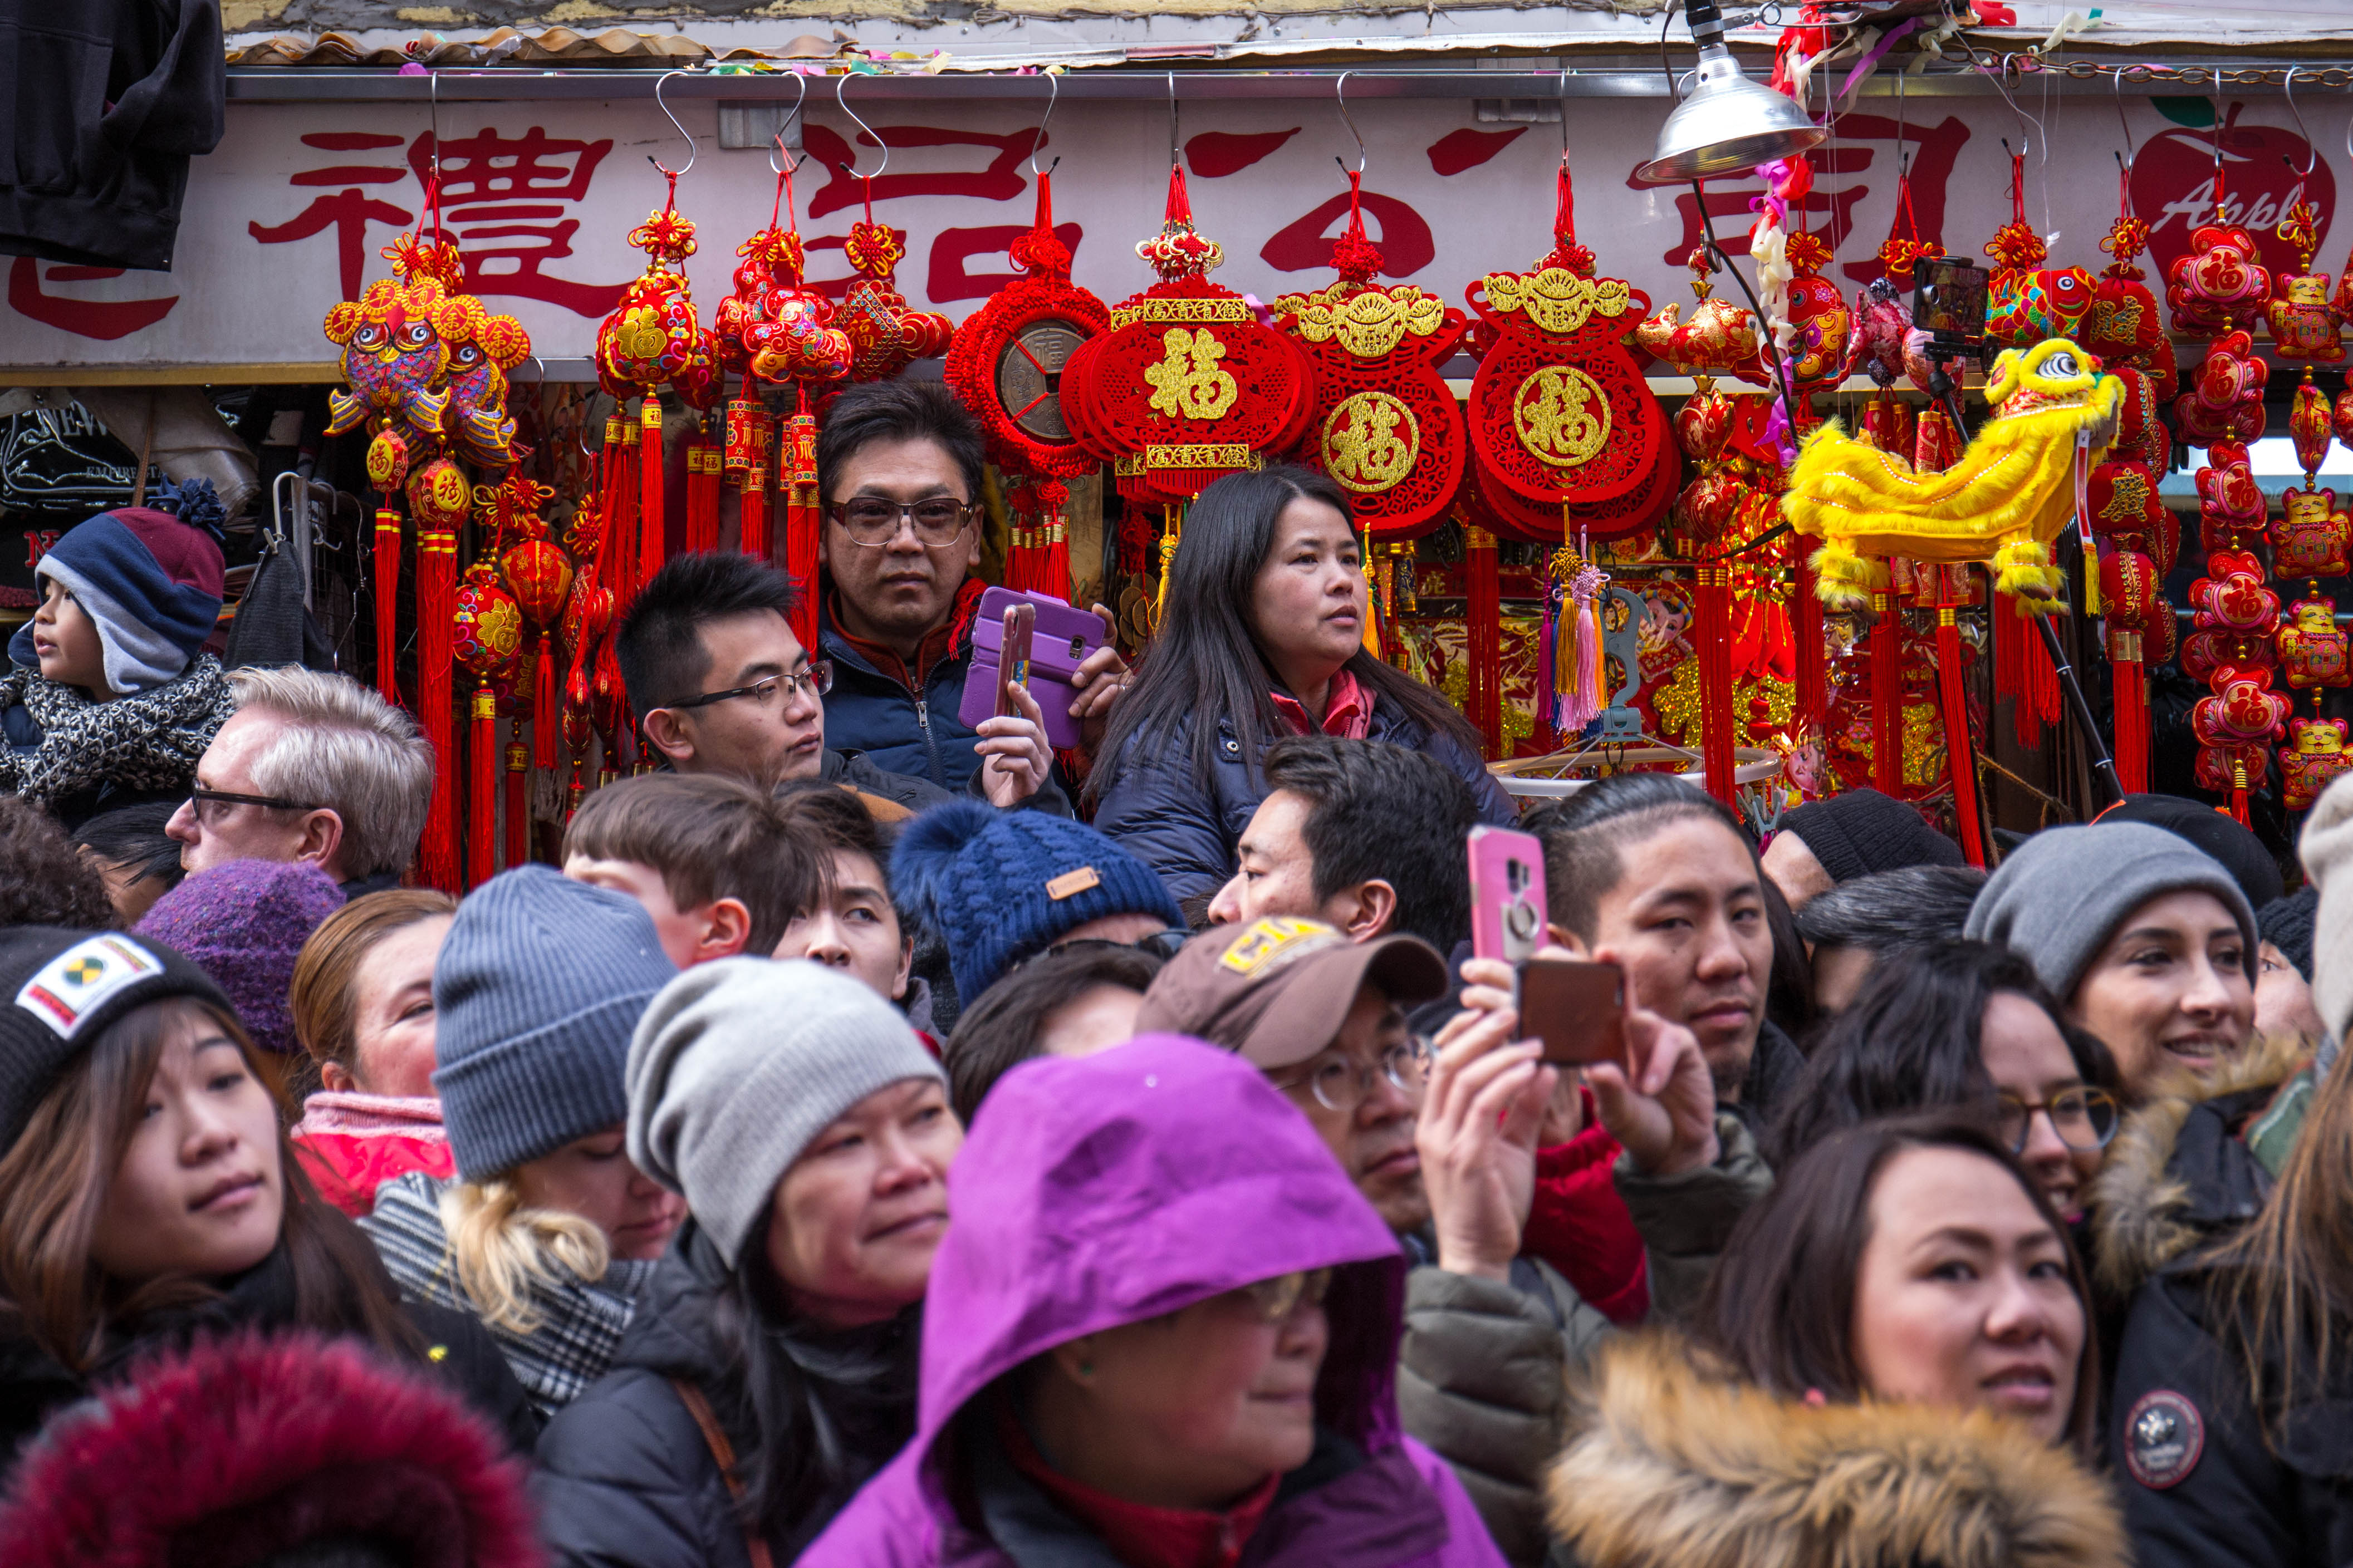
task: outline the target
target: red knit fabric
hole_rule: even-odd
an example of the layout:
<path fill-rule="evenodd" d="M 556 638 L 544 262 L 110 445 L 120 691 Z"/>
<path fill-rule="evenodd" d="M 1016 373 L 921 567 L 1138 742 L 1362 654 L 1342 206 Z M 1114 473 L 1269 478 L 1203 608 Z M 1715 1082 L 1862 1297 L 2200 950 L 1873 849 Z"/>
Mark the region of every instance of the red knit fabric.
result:
<path fill-rule="evenodd" d="M 173 583 L 195 587 L 217 598 L 224 594 L 224 566 L 221 550 L 209 534 L 170 515 L 149 508 L 117 508 L 111 513 L 143 543 Z"/>
<path fill-rule="evenodd" d="M 1585 1111 L 1585 1129 L 1567 1142 L 1539 1150 L 1535 1199 L 1523 1237 L 1523 1250 L 1556 1268 L 1588 1303 L 1620 1326 L 1632 1326 L 1646 1318 L 1650 1304 L 1644 1245 L 1611 1178 L 1621 1147 L 1600 1124 L 1592 1091 L 1580 1088 Z"/>

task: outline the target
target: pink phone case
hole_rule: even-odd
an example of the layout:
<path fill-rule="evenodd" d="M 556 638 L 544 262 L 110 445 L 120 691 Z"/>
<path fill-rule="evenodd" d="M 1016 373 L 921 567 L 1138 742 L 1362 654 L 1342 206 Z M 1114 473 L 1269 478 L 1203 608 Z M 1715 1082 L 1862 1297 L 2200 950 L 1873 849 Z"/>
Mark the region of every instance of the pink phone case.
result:
<path fill-rule="evenodd" d="M 970 728 L 995 715 L 1005 611 L 1024 602 L 1037 606 L 1037 617 L 1032 642 L 1028 688 L 1041 710 L 1048 743 L 1058 748 L 1076 747 L 1081 740 L 1080 724 L 1070 717 L 1070 706 L 1077 694 L 1071 683 L 1079 665 L 1106 640 L 1106 629 L 1100 616 L 1050 595 L 991 587 L 984 594 L 975 618 L 973 655 L 956 717 Z"/>
<path fill-rule="evenodd" d="M 1526 833 L 1481 825 L 1471 829 L 1467 842 L 1473 921 L 1472 934 L 1474 955 L 1519 964 L 1546 942 L 1547 907 L 1541 840 Z"/>

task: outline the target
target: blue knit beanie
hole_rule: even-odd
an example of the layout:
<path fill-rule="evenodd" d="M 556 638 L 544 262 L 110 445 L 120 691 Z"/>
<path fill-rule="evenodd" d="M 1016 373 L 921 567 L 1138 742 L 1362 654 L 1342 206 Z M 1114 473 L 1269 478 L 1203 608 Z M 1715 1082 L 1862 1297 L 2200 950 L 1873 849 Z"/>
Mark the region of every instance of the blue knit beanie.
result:
<path fill-rule="evenodd" d="M 118 692 L 144 691 L 179 677 L 215 628 L 223 600 L 223 563 L 219 530 L 222 508 L 208 481 L 198 479 L 177 490 L 167 488 L 153 507 L 123 508 L 94 516 L 64 533 L 35 567 L 36 583 L 51 578 L 60 583 L 97 626 L 107 684 Z M 37 664 L 29 622 L 9 643 L 10 657 L 20 668 L 36 668 Z"/>
<path fill-rule="evenodd" d="M 549 867 L 529 864 L 496 876 L 463 899 L 437 961 L 433 982 L 437 1016 L 435 1086 L 459 1174 L 467 1181 L 487 1180 L 627 1119 L 625 1068 L 631 1034 L 650 998 L 677 973 L 644 907 L 625 895 L 567 879 Z"/>
<path fill-rule="evenodd" d="M 1066 933 L 1098 919 L 1124 914 L 1147 914 L 1181 928 L 1184 917 L 1155 872 L 1104 835 L 1086 825 L 1036 810 L 999 811 L 981 801 L 961 800 L 933 806 L 904 826 L 892 853 L 890 877 L 901 899 L 930 923 L 945 943 L 958 995 L 967 1007 L 1011 966 L 1046 949 Z"/>

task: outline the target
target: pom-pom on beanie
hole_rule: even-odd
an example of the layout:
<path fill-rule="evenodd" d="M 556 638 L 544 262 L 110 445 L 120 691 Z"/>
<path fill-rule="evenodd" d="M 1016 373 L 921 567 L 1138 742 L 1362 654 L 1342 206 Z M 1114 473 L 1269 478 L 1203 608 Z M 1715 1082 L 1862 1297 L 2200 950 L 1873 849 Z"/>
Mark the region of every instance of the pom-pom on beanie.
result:
<path fill-rule="evenodd" d="M 1963 935 L 2008 946 L 2030 960 L 2044 984 L 2063 1002 L 2070 1002 L 2080 981 L 2124 921 L 2143 904 L 2164 894 L 2188 890 L 2209 892 L 2232 912 L 2244 941 L 2243 961 L 2251 984 L 2255 975 L 2257 942 L 2254 916 L 2239 884 L 2221 865 L 2178 835 L 2144 823 L 2107 823 L 2047 828 L 2030 837 L 2010 853 L 1973 901 Z"/>
<path fill-rule="evenodd" d="M 1866 875 L 1918 865 L 1964 865 L 1965 858 L 1957 844 L 1928 826 L 1914 807 L 1873 789 L 1859 788 L 1796 807 L 1780 817 L 1779 830 L 1795 835 L 1812 853 L 1834 883 L 1842 884 Z"/>
<path fill-rule="evenodd" d="M 871 1093 L 909 1079 L 944 1082 L 941 1068 L 903 1018 L 864 984 L 810 961 L 737 957 L 700 964 L 677 975 L 647 1007 L 629 1047 L 628 1061 L 628 1152 L 638 1168 L 687 1199 L 689 1210 L 731 1266 L 735 1265 L 782 1177 L 822 1131 Z"/>
<path fill-rule="evenodd" d="M 313 863 L 240 859 L 194 873 L 157 900 L 133 931 L 171 945 L 204 969 L 229 997 L 255 1045 L 281 1057 L 301 1050 L 290 1016 L 288 994 L 298 956 L 312 931 L 347 900 L 340 887 Z"/>
<path fill-rule="evenodd" d="M 495 876 L 463 899 L 437 960 L 432 988 L 437 1010 L 435 1086 L 459 1174 L 470 1183 L 499 1176 L 575 1140 L 623 1123 L 628 1110 L 623 1075 L 630 1037 L 649 999 L 677 974 L 643 906 L 623 894 L 568 879 L 548 867 L 529 864 Z"/>
<path fill-rule="evenodd" d="M 1175 929 L 1186 921 L 1155 872 L 1101 832 L 1084 824 L 1036 810 L 1000 811 L 980 801 L 962 800 L 934 806 L 902 826 L 892 858 L 891 879 L 901 900 L 931 925 L 946 945 L 957 993 L 967 1007 L 1013 965 L 1047 949 L 1068 932 L 1099 919 L 1125 914 L 1151 915 Z"/>
<path fill-rule="evenodd" d="M 66 531 L 33 568 L 36 583 L 54 578 L 70 594 L 99 630 L 106 681 L 117 692 L 139 692 L 164 684 L 183 672 L 215 628 L 223 600 L 224 565 L 218 529 L 222 508 L 208 481 L 198 479 L 160 497 L 153 506 L 120 509 L 99 514 Z M 10 642 L 10 658 L 23 668 L 37 668 L 29 622 Z"/>

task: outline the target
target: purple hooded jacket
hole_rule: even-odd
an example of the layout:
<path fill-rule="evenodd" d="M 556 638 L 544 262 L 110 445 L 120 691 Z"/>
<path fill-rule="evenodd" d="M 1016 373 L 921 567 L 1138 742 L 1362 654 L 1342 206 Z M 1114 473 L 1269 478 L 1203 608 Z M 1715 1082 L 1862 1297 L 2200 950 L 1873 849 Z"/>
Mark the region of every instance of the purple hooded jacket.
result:
<path fill-rule="evenodd" d="M 1326 1306 L 1331 1338 L 1316 1386 L 1317 1454 L 1279 1493 L 1240 1559 L 1245 1568 L 1501 1568 L 1503 1560 L 1461 1486 L 1440 1460 L 1400 1431 L 1393 1385 L 1407 1267 L 1392 1234 L 1351 1184 L 1305 1120 L 1244 1060 L 1179 1036 L 1149 1036 L 1090 1058 L 1026 1062 L 1000 1080 L 948 1176 L 954 1220 L 934 1262 L 925 1302 L 917 1435 L 799 1559 L 803 1568 L 934 1568 L 1112 1561 L 1032 1490 L 1023 1520 L 989 1510 L 990 1535 L 960 1520 L 951 1490 L 971 1497 L 971 1463 L 959 1464 L 956 1415 L 997 1378 L 1047 1350 L 1082 1335 L 1162 1315 L 1254 1281 L 1303 1269 L 1336 1268 Z"/>

